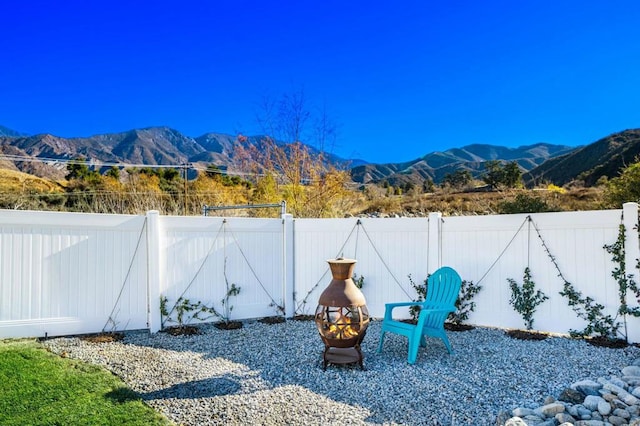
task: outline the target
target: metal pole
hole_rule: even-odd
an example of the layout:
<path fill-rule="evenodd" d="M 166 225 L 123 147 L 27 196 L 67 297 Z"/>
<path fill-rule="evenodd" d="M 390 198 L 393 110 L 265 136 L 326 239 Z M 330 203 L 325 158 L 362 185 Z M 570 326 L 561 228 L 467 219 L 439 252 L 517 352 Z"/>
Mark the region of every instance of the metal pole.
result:
<path fill-rule="evenodd" d="M 216 206 L 210 206 L 204 205 L 202 209 L 204 217 L 210 211 L 214 211 L 232 209 L 243 209 L 266 208 L 272 208 L 281 207 L 281 214 L 286 214 L 286 202 L 282 201 L 281 203 L 275 204 L 256 204 L 238 205 Z"/>

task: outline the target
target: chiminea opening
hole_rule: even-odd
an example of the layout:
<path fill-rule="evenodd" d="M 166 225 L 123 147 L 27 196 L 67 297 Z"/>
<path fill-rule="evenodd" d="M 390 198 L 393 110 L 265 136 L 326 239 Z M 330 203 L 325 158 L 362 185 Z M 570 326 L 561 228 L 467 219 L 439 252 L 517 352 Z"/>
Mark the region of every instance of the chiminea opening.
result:
<path fill-rule="evenodd" d="M 333 278 L 329 285 L 321 294 L 315 314 L 315 321 L 320 335 L 325 345 L 323 357 L 323 367 L 326 371 L 328 363 L 343 364 L 358 363 L 363 370 L 363 357 L 360 347 L 369 323 L 369 315 L 364 296 L 352 280 L 356 260 L 350 259 L 337 258 L 328 260 Z"/>

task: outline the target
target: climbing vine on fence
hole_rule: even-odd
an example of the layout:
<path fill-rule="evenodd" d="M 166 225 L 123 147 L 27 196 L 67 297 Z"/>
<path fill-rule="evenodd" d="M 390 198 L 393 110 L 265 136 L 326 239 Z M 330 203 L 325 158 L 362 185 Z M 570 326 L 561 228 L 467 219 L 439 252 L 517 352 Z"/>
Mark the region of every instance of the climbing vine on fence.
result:
<path fill-rule="evenodd" d="M 579 318 L 588 322 L 588 325 L 582 330 L 570 330 L 570 335 L 574 337 L 583 337 L 590 336 L 594 334 L 607 338 L 616 337 L 619 329 L 621 325 L 610 315 L 604 313 L 605 306 L 599 303 L 589 296 L 584 296 L 564 277 L 555 257 L 552 255 L 537 226 L 533 223 L 535 229 L 544 249 L 558 273 L 558 277 L 562 279 L 563 283 L 563 289 L 559 294 L 568 299 L 568 304 Z"/>
<path fill-rule="evenodd" d="M 615 243 L 610 245 L 605 245 L 604 248 L 608 253 L 612 255 L 612 261 L 617 264 L 611 274 L 618 284 L 618 292 L 620 307 L 619 305 L 618 314 L 623 316 L 628 315 L 640 317 L 640 307 L 637 306 L 632 308 L 627 305 L 627 295 L 629 291 L 632 291 L 637 299 L 640 298 L 640 292 L 632 274 L 627 274 L 626 270 L 625 251 L 625 225 L 619 225 L 618 237 Z"/>
<path fill-rule="evenodd" d="M 162 329 L 165 329 L 168 323 L 175 323 L 177 328 L 184 330 L 186 326 L 195 320 L 204 321 L 216 315 L 217 311 L 213 307 L 209 307 L 203 304 L 201 301 L 193 302 L 188 299 L 180 296 L 175 303 L 171 311 L 167 308 L 168 304 L 168 300 L 166 296 L 161 296 L 160 303 L 161 321 Z M 175 312 L 175 318 L 171 315 Z"/>
<path fill-rule="evenodd" d="M 612 276 L 617 280 L 620 305 L 615 317 L 604 312 L 605 306 L 597 302 L 591 296 L 585 296 L 579 291 L 564 277 L 556 260 L 550 251 L 537 226 L 533 223 L 535 229 L 544 249 L 558 273 L 558 277 L 563 280 L 563 289 L 559 294 L 568 299 L 568 304 L 580 319 L 587 321 L 587 326 L 582 330 L 570 330 L 570 335 L 574 337 L 587 337 L 595 335 L 602 338 L 616 339 L 618 335 L 622 334 L 625 340 L 627 339 L 626 329 L 624 334 L 619 332 L 622 324 L 617 318 L 622 317 L 626 327 L 626 315 L 640 316 L 640 307 L 629 308 L 626 302 L 627 293 L 630 290 L 635 292 L 636 297 L 640 297 L 640 293 L 632 275 L 626 273 L 625 255 L 624 248 L 625 229 L 624 225 L 620 225 L 616 242 L 611 245 L 605 245 L 604 250 L 613 255 L 612 260 L 618 265 L 612 272 Z"/>

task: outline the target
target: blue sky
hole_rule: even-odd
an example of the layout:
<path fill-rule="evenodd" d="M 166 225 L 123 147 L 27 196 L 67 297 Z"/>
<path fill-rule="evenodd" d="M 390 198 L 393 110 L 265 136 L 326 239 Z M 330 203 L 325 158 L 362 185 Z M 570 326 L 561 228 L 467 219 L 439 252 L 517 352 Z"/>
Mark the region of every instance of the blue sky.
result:
<path fill-rule="evenodd" d="M 262 98 L 276 99 L 283 94 L 303 90 L 311 110 L 322 109 L 338 124 L 338 136 L 332 149 L 337 155 L 380 163 L 411 160 L 431 152 L 477 143 L 517 146 L 541 142 L 571 145 L 587 144 L 615 132 L 640 127 L 640 4 L 637 0 L 603 1 L 582 0 L 496 1 L 266 1 L 25 1 L 1 0 L 2 24 L 0 39 L 0 124 L 25 133 L 47 133 L 67 137 L 126 131 L 134 128 L 167 125 L 193 138 L 208 132 L 258 134 L 261 130 L 256 120 Z"/>

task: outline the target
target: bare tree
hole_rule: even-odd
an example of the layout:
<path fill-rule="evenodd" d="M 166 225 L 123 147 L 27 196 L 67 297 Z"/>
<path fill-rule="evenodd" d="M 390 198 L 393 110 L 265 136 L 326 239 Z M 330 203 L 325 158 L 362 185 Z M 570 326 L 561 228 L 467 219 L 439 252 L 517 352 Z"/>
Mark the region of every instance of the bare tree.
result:
<path fill-rule="evenodd" d="M 243 136 L 238 137 L 234 153 L 237 165 L 242 171 L 254 174 L 257 188 L 255 195 L 261 197 L 255 201 L 266 202 L 276 202 L 278 198 L 286 200 L 293 214 L 300 217 L 327 216 L 333 215 L 336 209 L 332 206 L 338 198 L 347 196 L 346 184 L 349 180 L 348 173 L 329 163 L 323 151 L 326 143 L 335 139 L 336 130 L 324 108 L 317 117 L 314 116 L 302 89 L 283 95 L 276 101 L 263 97 L 258 121 L 265 135 L 261 140 L 255 141 Z"/>
<path fill-rule="evenodd" d="M 314 118 L 314 136 L 316 147 L 319 151 L 324 153 L 333 151 L 337 139 L 338 131 L 338 127 L 335 121 L 329 116 L 325 103 L 318 111 L 318 115 Z"/>

